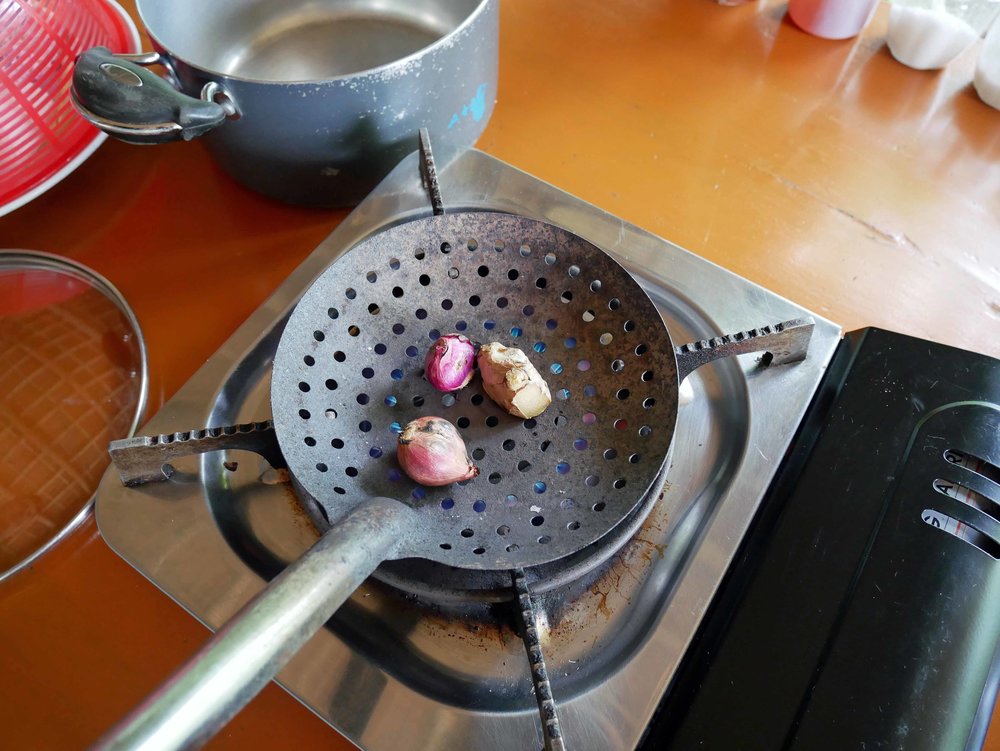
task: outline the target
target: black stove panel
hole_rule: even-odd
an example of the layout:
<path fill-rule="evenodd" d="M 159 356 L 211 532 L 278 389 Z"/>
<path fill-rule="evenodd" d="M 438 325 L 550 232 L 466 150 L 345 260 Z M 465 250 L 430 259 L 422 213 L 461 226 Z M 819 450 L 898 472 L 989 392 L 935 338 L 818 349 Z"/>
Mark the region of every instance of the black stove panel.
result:
<path fill-rule="evenodd" d="M 892 748 L 939 750 L 981 746 L 996 693 L 1000 629 L 1000 361 L 882 330 L 864 329 L 845 338 L 770 494 L 643 745 L 649 748 L 803 749 Z"/>

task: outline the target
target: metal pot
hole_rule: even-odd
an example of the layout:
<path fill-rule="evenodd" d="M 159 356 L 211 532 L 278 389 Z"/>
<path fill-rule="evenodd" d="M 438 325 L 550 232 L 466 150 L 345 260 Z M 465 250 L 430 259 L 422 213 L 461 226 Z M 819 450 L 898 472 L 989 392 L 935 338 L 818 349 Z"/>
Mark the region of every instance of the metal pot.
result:
<path fill-rule="evenodd" d="M 416 145 L 419 128 L 427 127 L 442 146 L 467 146 L 475 142 L 489 120 L 496 97 L 498 53 L 498 0 L 320 0 L 277 3 L 255 0 L 202 3 L 191 0 L 137 0 L 137 9 L 156 51 L 137 55 L 115 55 L 100 46 L 87 51 L 77 60 L 71 93 L 75 106 L 91 123 L 123 141 L 144 144 L 190 139 L 204 134 L 212 155 L 226 171 L 245 186 L 279 200 L 306 205 L 332 206 L 356 203 Z M 162 65 L 164 78 L 145 68 Z"/>

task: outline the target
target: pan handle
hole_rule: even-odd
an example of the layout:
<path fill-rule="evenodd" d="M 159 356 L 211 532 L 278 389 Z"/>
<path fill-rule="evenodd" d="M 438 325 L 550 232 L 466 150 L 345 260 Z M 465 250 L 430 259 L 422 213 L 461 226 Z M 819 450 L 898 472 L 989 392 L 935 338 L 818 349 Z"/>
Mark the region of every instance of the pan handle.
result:
<path fill-rule="evenodd" d="M 144 66 L 160 64 L 168 67 L 168 61 L 156 52 L 136 54 L 114 54 L 106 47 L 94 47 L 82 53 L 75 63 L 70 94 L 73 104 L 83 117 L 106 133 L 129 143 L 148 144 L 190 139 L 202 135 L 224 123 L 228 117 L 238 117 L 238 110 L 231 98 L 218 83 L 211 81 L 204 86 L 198 99 L 182 93 L 165 80 Z"/>
<path fill-rule="evenodd" d="M 697 368 L 714 360 L 735 355 L 762 351 L 771 357 L 766 358 L 766 365 L 777 365 L 805 360 L 815 323 L 811 317 L 791 320 L 738 333 L 687 344 L 675 347 L 678 376 L 678 383 L 682 383 L 687 376 Z"/>
<path fill-rule="evenodd" d="M 242 709 L 276 674 L 380 563 L 394 556 L 415 512 L 397 500 L 375 497 L 358 506 L 332 528 L 300 559 L 284 570 L 270 585 L 238 612 L 179 671 L 96 743 L 93 749 L 186 749 L 200 747 Z"/>

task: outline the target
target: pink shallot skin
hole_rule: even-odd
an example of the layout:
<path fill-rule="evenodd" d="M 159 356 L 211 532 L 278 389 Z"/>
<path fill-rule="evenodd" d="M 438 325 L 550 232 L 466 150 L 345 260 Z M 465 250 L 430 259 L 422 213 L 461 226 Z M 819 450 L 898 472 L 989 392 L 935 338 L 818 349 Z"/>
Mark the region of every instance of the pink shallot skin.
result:
<path fill-rule="evenodd" d="M 473 377 L 476 354 L 475 344 L 465 336 L 458 334 L 447 334 L 437 339 L 428 351 L 425 360 L 425 375 L 432 386 L 443 392 L 457 391 L 467 385 Z"/>
<path fill-rule="evenodd" d="M 442 417 L 425 416 L 415 419 L 406 425 L 398 439 L 397 458 L 403 471 L 418 484 L 430 487 L 436 487 L 474 478 L 479 474 L 479 469 L 473 465 L 463 440 L 454 426 Z"/>

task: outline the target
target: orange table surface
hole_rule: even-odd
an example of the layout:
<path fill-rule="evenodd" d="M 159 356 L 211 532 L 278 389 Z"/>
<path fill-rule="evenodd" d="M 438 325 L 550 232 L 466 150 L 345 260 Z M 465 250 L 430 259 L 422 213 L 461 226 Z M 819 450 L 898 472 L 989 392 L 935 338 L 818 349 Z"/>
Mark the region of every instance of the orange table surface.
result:
<path fill-rule="evenodd" d="M 914 71 L 895 62 L 884 45 L 887 10 L 882 7 L 858 39 L 836 42 L 812 38 L 784 19 L 785 5 L 767 0 L 729 9 L 709 0 L 502 0 L 499 100 L 479 148 L 840 323 L 846 330 L 873 324 L 1000 357 L 1000 113 L 980 102 L 971 86 L 975 49 L 938 74 Z M 142 149 L 110 140 L 68 178 L 44 195 L 0 220 L 0 247 L 39 249 L 71 257 L 103 273 L 125 294 L 141 323 L 149 347 L 151 416 L 348 212 L 300 209 L 271 202 L 236 185 L 213 164 L 199 142 Z M 106 547 L 92 519 L 34 566 L 0 585 L 0 719 L 4 748 L 84 748 L 201 645 L 208 632 Z M 209 744 L 210 749 L 281 748 L 348 748 L 350 744 L 273 684 Z M 1000 717 L 996 713 L 986 749 L 1000 751 Z"/>

